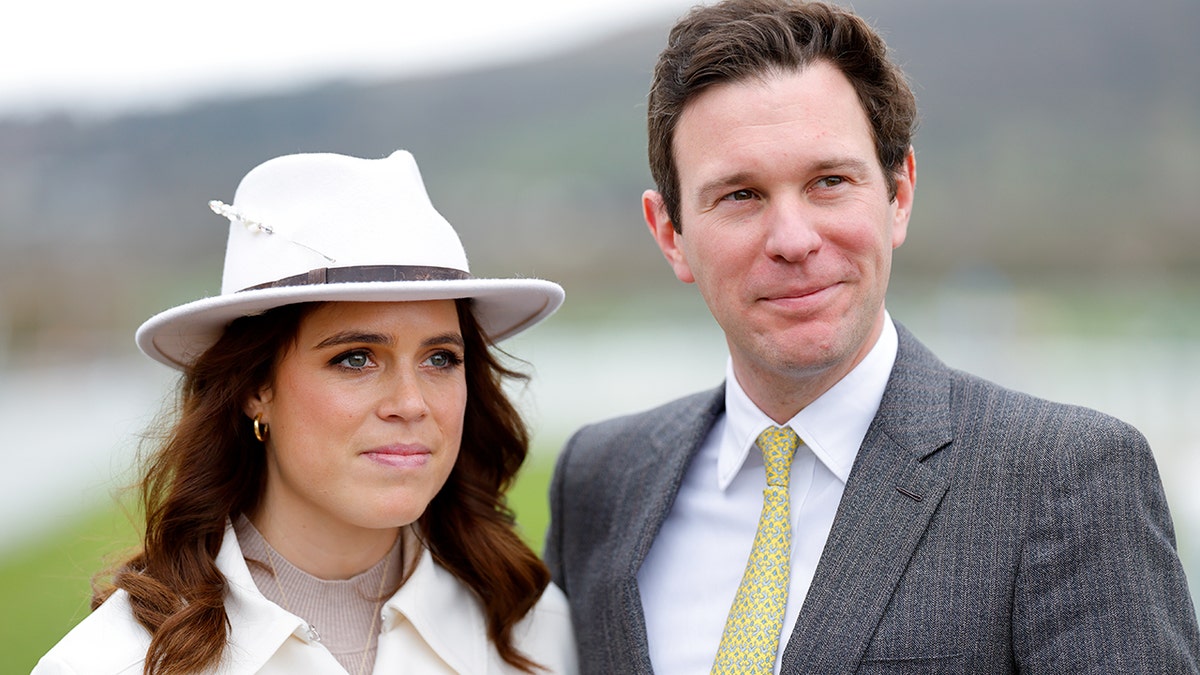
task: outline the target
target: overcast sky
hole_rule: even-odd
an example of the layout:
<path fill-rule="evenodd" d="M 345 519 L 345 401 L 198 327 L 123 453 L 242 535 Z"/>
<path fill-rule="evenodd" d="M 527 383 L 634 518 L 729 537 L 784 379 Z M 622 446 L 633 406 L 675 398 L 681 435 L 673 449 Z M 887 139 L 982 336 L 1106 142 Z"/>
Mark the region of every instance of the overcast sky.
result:
<path fill-rule="evenodd" d="M 0 117 L 56 109 L 106 113 L 167 106 L 224 93 L 261 92 L 339 76 L 374 77 L 467 66 L 481 62 L 516 58 L 563 48 L 648 19 L 677 17 L 696 2 L 692 0 L 376 0 L 311 1 L 307 0 L 210 0 L 180 3 L 157 0 L 13 0 L 5 9 L 0 45 Z"/>

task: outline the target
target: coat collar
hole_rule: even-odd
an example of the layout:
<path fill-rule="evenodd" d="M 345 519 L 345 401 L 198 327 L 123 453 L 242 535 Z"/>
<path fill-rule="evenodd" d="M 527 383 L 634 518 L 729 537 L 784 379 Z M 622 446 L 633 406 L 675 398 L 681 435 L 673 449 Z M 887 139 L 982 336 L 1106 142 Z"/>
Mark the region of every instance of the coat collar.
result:
<path fill-rule="evenodd" d="M 949 477 L 924 461 L 952 442 L 949 370 L 904 329 L 898 325 L 899 349 L 889 384 L 854 465 L 811 586 L 783 656 L 783 670 L 788 672 L 801 667 L 828 673 L 852 672 L 861 658 L 895 588 L 948 487 Z"/>
<path fill-rule="evenodd" d="M 668 405 L 646 435 L 648 447 L 626 455 L 630 460 L 620 467 L 611 468 L 624 474 L 612 483 L 623 486 L 627 493 L 613 501 L 621 506 L 613 521 L 627 524 L 629 528 L 621 545 L 612 551 L 613 559 L 607 570 L 613 593 L 603 601 L 614 611 L 608 616 L 618 617 L 609 634 L 612 649 L 629 653 L 634 661 L 649 668 L 650 660 L 646 626 L 637 579 L 637 573 L 674 502 L 687 468 L 724 408 L 724 384 Z"/>
<path fill-rule="evenodd" d="M 688 467 L 719 417 L 724 411 L 724 383 L 716 388 L 684 399 L 668 414 L 663 414 L 656 427 L 652 427 L 647 436 L 651 447 L 639 454 L 623 468 L 626 476 L 622 483 L 638 490 L 641 494 L 628 496 L 624 503 L 629 512 L 624 514 L 625 521 L 637 528 L 633 547 L 625 547 L 627 558 L 618 562 L 627 565 L 622 571 L 634 578 L 671 508 Z"/>
<path fill-rule="evenodd" d="M 432 650 L 456 672 L 466 675 L 487 673 L 489 654 L 486 620 L 476 597 L 449 572 L 435 563 L 428 549 L 422 547 L 417 564 L 409 578 L 385 604 L 382 610 L 384 633 L 408 621 Z M 234 675 L 258 673 L 290 637 L 295 637 L 310 646 L 317 646 L 306 622 L 267 599 L 258 591 L 244 559 L 233 528 L 228 526 L 216 561 L 218 569 L 226 576 L 229 590 L 226 601 L 226 608 L 232 628 L 223 671 Z"/>
<path fill-rule="evenodd" d="M 383 631 L 391 631 L 406 621 L 410 623 L 429 647 L 456 672 L 468 675 L 487 672 L 489 649 L 486 620 L 478 601 L 468 588 L 449 572 L 435 563 L 429 550 L 423 547 L 416 567 L 404 584 L 385 604 L 383 610 Z"/>
<path fill-rule="evenodd" d="M 227 592 L 225 605 L 230 627 L 229 639 L 221 671 L 233 674 L 258 673 L 287 640 L 293 635 L 309 645 L 314 641 L 306 622 L 263 596 L 254 583 L 231 523 L 227 523 L 223 540 L 216 559 L 217 568 L 227 579 Z"/>

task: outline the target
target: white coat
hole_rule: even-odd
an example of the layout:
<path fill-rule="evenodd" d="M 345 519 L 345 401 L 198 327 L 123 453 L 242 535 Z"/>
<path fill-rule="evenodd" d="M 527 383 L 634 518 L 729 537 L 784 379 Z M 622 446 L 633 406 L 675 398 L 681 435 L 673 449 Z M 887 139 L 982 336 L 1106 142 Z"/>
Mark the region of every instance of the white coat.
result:
<path fill-rule="evenodd" d="M 488 638 L 481 606 L 470 590 L 434 561 L 426 549 L 409 580 L 383 605 L 381 629 L 373 674 L 439 674 L 485 675 L 520 672 L 501 660 Z M 231 526 L 227 529 L 215 564 L 229 581 L 225 605 L 231 628 L 224 655 L 213 675 L 342 674 L 347 672 L 320 642 L 310 637 L 307 623 L 264 597 L 255 586 Z M 32 675 L 82 674 L 109 675 L 140 675 L 151 636 L 133 617 L 127 594 L 120 589 L 64 637 L 35 666 Z M 574 674 L 579 671 L 566 597 L 551 583 L 531 612 L 513 629 L 515 647 L 552 673 Z"/>

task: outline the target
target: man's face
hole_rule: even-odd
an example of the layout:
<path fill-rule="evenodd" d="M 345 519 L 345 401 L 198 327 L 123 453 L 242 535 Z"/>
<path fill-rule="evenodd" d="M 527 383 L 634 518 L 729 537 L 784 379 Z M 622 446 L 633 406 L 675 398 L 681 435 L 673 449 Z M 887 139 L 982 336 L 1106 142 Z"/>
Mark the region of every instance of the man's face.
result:
<path fill-rule="evenodd" d="M 675 233 L 658 192 L 647 191 L 643 204 L 648 225 L 679 279 L 696 285 L 726 335 L 737 380 L 765 413 L 786 419 L 838 381 L 866 355 L 880 333 L 893 249 L 904 242 L 916 173 L 911 152 L 897 181 L 897 197 L 890 201 L 868 121 L 850 81 L 832 65 L 819 61 L 800 71 L 775 72 L 760 79 L 714 86 L 702 92 L 685 108 L 675 132 L 674 152 L 679 174 L 682 234 Z"/>

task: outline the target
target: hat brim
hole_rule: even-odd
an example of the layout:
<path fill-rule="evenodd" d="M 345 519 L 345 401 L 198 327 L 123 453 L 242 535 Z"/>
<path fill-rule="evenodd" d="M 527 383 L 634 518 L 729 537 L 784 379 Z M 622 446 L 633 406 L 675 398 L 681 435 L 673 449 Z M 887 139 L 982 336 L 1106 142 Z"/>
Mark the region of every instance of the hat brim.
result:
<path fill-rule="evenodd" d="M 539 279 L 463 279 L 456 280 L 400 281 L 320 284 L 249 290 L 201 299 L 163 311 L 143 323 L 136 332 L 135 343 L 148 357 L 177 369 L 183 369 L 217 341 L 227 325 L 239 317 L 258 314 L 279 306 L 298 303 L 331 301 L 364 302 L 417 301 L 470 298 L 474 300 L 475 313 L 483 333 L 494 342 L 498 342 L 530 327 L 551 315 L 563 303 L 564 291 L 557 283 Z"/>

